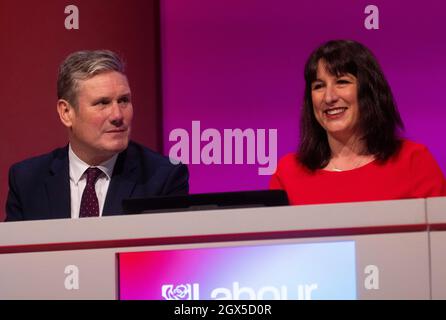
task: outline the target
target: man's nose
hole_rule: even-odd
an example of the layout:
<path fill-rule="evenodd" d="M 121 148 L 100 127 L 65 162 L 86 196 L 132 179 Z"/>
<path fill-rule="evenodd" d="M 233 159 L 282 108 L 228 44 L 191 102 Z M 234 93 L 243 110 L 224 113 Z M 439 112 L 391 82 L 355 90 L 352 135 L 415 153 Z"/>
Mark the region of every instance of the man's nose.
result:
<path fill-rule="evenodd" d="M 121 106 L 118 102 L 114 102 L 111 107 L 110 122 L 115 125 L 118 126 L 122 125 L 124 116 L 123 115 L 123 111 Z"/>

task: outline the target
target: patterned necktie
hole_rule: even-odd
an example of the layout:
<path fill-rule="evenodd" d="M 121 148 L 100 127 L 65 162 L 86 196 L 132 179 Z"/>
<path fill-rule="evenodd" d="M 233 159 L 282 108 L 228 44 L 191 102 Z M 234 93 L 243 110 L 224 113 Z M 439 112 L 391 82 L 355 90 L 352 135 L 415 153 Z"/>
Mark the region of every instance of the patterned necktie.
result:
<path fill-rule="evenodd" d="M 99 205 L 98 200 L 95 189 L 95 184 L 99 176 L 103 172 L 99 168 L 91 167 L 86 170 L 87 178 L 87 182 L 84 190 L 82 196 L 79 215 L 80 218 L 87 217 L 99 217 Z"/>

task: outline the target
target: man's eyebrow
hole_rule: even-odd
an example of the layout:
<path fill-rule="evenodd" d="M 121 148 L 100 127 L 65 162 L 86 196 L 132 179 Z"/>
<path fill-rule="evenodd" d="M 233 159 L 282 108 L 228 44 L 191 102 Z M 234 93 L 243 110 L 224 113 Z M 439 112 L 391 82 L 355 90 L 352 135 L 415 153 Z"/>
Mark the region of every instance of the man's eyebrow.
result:
<path fill-rule="evenodd" d="M 111 97 L 107 96 L 100 96 L 93 99 L 95 101 L 105 100 L 110 99 L 108 100 L 112 99 Z"/>
<path fill-rule="evenodd" d="M 100 96 L 93 99 L 94 104 L 95 103 L 97 103 L 101 101 L 108 100 L 113 100 L 113 98 L 109 96 Z M 131 97 L 131 92 L 127 92 L 127 93 L 122 94 L 118 96 L 118 99 L 125 97 Z"/>

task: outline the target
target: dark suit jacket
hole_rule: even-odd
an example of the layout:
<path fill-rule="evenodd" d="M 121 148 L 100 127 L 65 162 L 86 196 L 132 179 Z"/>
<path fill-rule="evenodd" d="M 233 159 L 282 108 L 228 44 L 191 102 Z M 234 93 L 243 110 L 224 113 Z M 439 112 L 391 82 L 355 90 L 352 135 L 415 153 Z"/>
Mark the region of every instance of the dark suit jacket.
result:
<path fill-rule="evenodd" d="M 6 207 L 6 221 L 71 218 L 68 146 L 54 150 L 50 153 L 23 161 L 12 166 L 9 171 L 9 190 Z M 188 171 L 186 166 L 182 164 L 176 165 L 171 164 L 169 159 L 134 142 L 130 142 L 127 149 L 119 154 L 114 168 L 104 205 L 103 216 L 123 214 L 121 203 L 124 198 L 139 198 L 163 195 L 188 194 Z"/>

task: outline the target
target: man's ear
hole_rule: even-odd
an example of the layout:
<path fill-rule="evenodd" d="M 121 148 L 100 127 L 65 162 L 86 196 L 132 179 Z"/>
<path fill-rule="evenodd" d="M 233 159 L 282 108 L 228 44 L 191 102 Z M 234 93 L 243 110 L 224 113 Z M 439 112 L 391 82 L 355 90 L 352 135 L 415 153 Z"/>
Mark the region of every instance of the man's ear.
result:
<path fill-rule="evenodd" d="M 57 111 L 59 115 L 59 117 L 63 125 L 69 128 L 72 126 L 72 120 L 74 113 L 74 109 L 72 105 L 67 101 L 63 99 L 59 99 L 57 103 Z"/>

